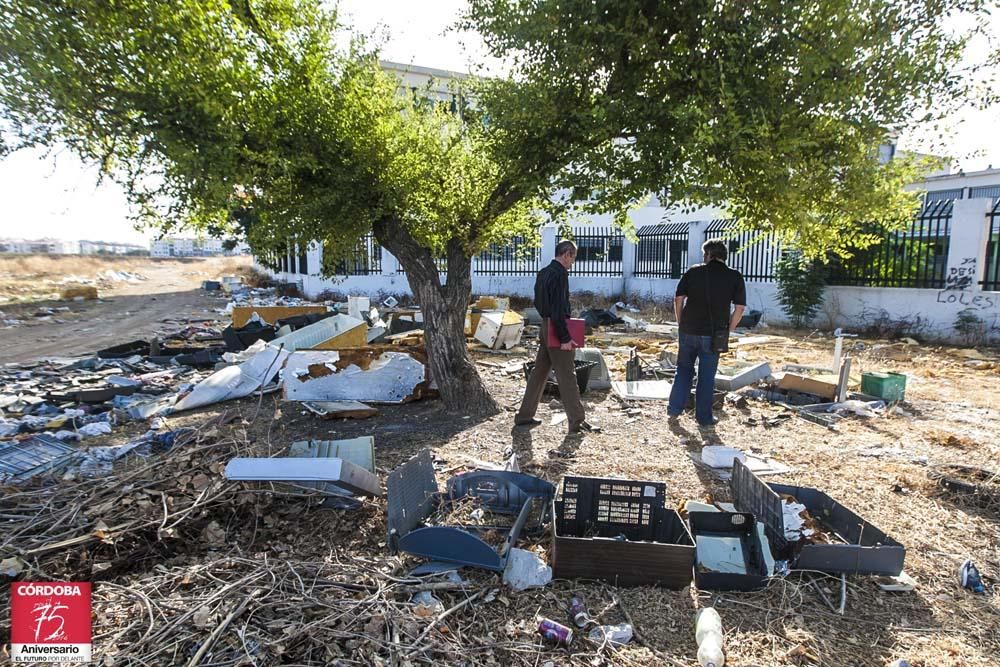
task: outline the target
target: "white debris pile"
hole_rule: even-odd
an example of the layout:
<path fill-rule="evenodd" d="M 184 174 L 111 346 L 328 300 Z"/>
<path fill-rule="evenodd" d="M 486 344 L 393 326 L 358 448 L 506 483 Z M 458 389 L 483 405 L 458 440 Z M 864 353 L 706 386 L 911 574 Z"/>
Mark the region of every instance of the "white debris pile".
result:
<path fill-rule="evenodd" d="M 805 505 L 790 499 L 786 499 L 782 505 L 783 511 L 783 522 L 785 535 L 785 539 L 792 541 L 797 541 L 812 536 L 815 532 L 812 528 L 807 528 L 805 524 L 808 513 Z"/>

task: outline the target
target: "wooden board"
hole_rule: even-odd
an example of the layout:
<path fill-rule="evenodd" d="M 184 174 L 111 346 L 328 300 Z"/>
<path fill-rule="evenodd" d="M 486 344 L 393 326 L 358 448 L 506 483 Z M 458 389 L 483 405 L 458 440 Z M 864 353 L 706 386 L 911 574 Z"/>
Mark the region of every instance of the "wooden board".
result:
<path fill-rule="evenodd" d="M 792 373 L 785 373 L 778 382 L 778 388 L 788 391 L 794 391 L 810 394 L 831 400 L 835 399 L 837 392 L 839 378 L 834 375 L 805 376 Z"/>
<path fill-rule="evenodd" d="M 233 307 L 232 318 L 234 328 L 239 329 L 245 326 L 249 321 L 255 311 L 267 324 L 273 324 L 278 320 L 294 316 L 317 313 L 323 313 L 327 312 L 327 307 L 320 305 L 313 305 L 309 306 L 249 306 Z"/>
<path fill-rule="evenodd" d="M 378 415 L 378 409 L 357 401 L 329 401 L 327 402 L 306 402 L 302 405 L 321 418 L 326 420 L 333 419 L 365 419 Z"/>
<path fill-rule="evenodd" d="M 315 345 L 308 349 L 317 350 L 340 350 L 348 348 L 366 347 L 367 343 L 368 327 L 363 322 L 361 324 L 343 333 Z"/>

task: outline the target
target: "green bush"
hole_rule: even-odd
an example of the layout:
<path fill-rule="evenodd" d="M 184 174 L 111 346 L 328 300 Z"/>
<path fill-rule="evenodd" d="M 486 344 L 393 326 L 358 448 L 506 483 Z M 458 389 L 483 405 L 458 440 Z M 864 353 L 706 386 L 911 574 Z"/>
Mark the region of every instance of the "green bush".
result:
<path fill-rule="evenodd" d="M 794 327 L 799 328 L 808 324 L 815 316 L 823 300 L 823 293 L 826 285 L 824 268 L 814 261 L 807 261 L 799 251 L 789 251 L 782 255 L 775 267 L 779 301 Z"/>

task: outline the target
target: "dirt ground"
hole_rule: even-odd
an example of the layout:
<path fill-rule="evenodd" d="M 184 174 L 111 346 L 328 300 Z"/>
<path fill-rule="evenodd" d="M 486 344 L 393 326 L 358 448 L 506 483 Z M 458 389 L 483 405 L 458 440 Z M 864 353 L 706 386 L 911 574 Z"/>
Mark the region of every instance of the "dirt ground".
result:
<path fill-rule="evenodd" d="M 20 326 L 0 327 L 0 363 L 16 362 L 49 357 L 73 357 L 90 353 L 110 345 L 181 328 L 177 322 L 209 320 L 219 316 L 212 311 L 226 304 L 224 296 L 209 297 L 200 289 L 201 281 L 233 273 L 238 267 L 249 265 L 250 258 L 134 259 L 66 256 L 62 257 L 21 257 L 8 255 L 0 257 L 0 310 L 5 314 L 0 318 L 21 320 Z M 144 279 L 133 282 L 100 280 L 98 286 L 99 300 L 72 301 L 58 298 L 65 278 L 73 276 L 94 280 L 106 270 L 125 271 L 139 274 Z M 70 308 L 42 319 L 35 316 L 43 308 Z"/>
<path fill-rule="evenodd" d="M 99 521 L 98 542 L 43 552 L 31 562 L 45 576 L 95 580 L 95 653 L 108 664 L 186 664 L 205 642 L 214 643 L 208 664 L 473 665 L 696 665 L 693 617 L 699 607 L 715 605 L 724 621 L 728 665 L 882 666 L 902 657 L 915 667 L 995 666 L 1000 647 L 1000 519 L 997 507 L 981 507 L 950 497 L 926 478 L 930 464 L 958 463 L 996 469 L 1000 460 L 1000 354 L 871 340 L 849 340 L 854 377 L 867 370 L 894 370 L 909 375 L 903 411 L 877 418 L 846 418 L 835 431 L 795 417 L 763 425 L 786 409 L 754 399 L 744 408 L 724 407 L 715 430 L 699 430 L 690 414 L 670 425 L 662 402 L 639 403 L 640 417 L 628 417 L 610 392 L 590 392 L 584 397 L 590 419 L 605 432 L 567 437 L 565 424 L 550 425 L 559 401 L 544 402 L 538 413 L 544 424 L 532 430 L 512 429 L 512 418 L 525 384 L 521 375 L 505 375 L 497 365 L 529 359 L 525 355 L 474 354 L 479 371 L 504 410 L 488 420 L 447 413 L 436 400 L 380 408 L 379 416 L 364 421 L 324 422 L 276 395 L 256 397 L 169 418 L 170 427 L 203 425 L 228 410 L 237 417 L 230 425 L 211 427 L 201 443 L 147 462 L 123 461 L 112 478 L 69 489 L 88 508 L 85 519 L 54 514 L 35 495 L 7 496 L 1 512 L 13 513 L 18 502 L 36 502 L 41 516 L 90 529 Z M 375 436 L 377 473 L 382 477 L 425 447 L 434 450 L 439 482 L 482 461 L 500 463 L 509 447 L 517 453 L 523 470 L 557 483 L 567 474 L 664 481 L 669 505 L 680 506 L 687 499 L 731 500 L 728 487 L 691 461 L 703 444 L 725 444 L 777 458 L 794 469 L 769 480 L 821 489 L 906 546 L 906 572 L 918 582 L 915 592 L 883 593 L 873 577 L 849 576 L 844 615 L 837 613 L 840 579 L 812 572 L 773 579 L 764 591 L 746 593 L 626 588 L 585 581 L 557 581 L 543 589 L 485 595 L 500 585 L 492 574 L 462 570 L 478 592 L 438 590 L 448 620 L 421 617 L 399 587 L 418 559 L 388 555 L 384 498 L 355 511 L 322 509 L 298 497 L 243 490 L 220 475 L 227 456 L 278 455 L 294 440 Z M 567 623 L 566 604 L 578 594 L 602 625 L 632 621 L 641 639 L 617 651 L 578 639 L 567 649 L 542 643 L 534 630 L 538 616 Z M 833 345 L 831 337 L 768 329 L 779 341 L 733 353 L 746 361 L 768 360 L 776 371 L 785 363 L 829 364 Z M 129 296 L 97 306 L 78 321 L 73 343 L 93 350 L 108 323 Z M 601 347 L 635 344 L 651 358 L 677 344 L 654 336 L 596 333 L 588 343 Z M 971 557 L 988 583 L 987 595 L 974 595 L 958 586 L 957 569 Z M 211 298 L 183 291 L 173 297 L 196 313 L 218 306 Z M 12 355 L 7 347 L 25 328 L 0 332 L 3 359 L 27 357 L 29 342 Z M 544 535 L 520 545 L 551 557 L 551 539 Z M 146 427 L 134 423 L 103 439 L 121 443 Z M 0 541 L 21 551 L 38 545 L 25 535 Z M 609 356 L 613 379 L 623 379 L 625 355 Z M 238 593 L 263 581 L 259 598 Z M 184 513 L 172 503 L 181 497 L 194 502 Z M 187 612 L 211 610 L 207 620 Z M 222 623 L 231 610 L 239 622 Z M 158 312 L 174 317 L 174 305 Z"/>

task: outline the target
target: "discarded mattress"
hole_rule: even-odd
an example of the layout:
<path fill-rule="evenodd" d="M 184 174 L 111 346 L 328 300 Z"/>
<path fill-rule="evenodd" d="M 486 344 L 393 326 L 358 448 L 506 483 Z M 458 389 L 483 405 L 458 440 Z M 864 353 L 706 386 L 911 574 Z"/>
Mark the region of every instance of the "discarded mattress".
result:
<path fill-rule="evenodd" d="M 291 401 L 359 401 L 369 403 L 403 403 L 418 398 L 418 389 L 427 384 L 427 373 L 425 364 L 407 352 L 380 351 L 375 349 L 344 351 L 311 351 L 295 352 L 288 357 L 284 373 L 284 398 Z"/>

